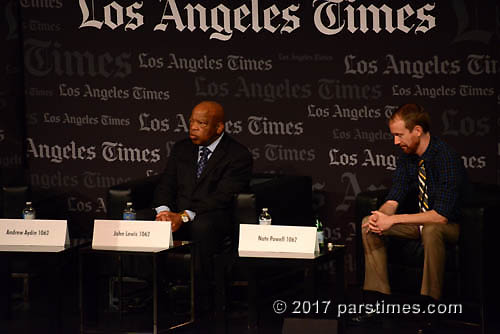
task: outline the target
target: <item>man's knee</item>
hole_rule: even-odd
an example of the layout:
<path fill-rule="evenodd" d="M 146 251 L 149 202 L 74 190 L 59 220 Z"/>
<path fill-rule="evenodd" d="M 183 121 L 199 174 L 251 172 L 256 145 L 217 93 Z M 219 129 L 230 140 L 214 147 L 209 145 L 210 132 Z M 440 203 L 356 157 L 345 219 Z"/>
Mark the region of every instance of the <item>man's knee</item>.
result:
<path fill-rule="evenodd" d="M 369 221 L 370 216 L 366 216 L 362 219 L 361 228 L 362 231 L 365 235 L 368 230 L 368 226 L 367 225 Z"/>
<path fill-rule="evenodd" d="M 370 216 L 367 216 L 363 218 L 362 223 L 361 234 L 362 232 L 363 247 L 364 245 L 365 250 L 370 249 L 376 249 L 384 246 L 384 242 L 382 238 L 378 235 L 374 233 L 369 232 L 369 230 L 368 226 L 364 227 L 362 226 L 364 225 L 368 223 L 369 219 Z"/>
<path fill-rule="evenodd" d="M 197 242 L 208 243 L 215 245 L 214 247 L 218 247 L 223 244 L 226 237 L 232 237 L 233 231 L 227 216 L 223 214 L 211 213 L 213 214 L 207 214 L 196 216 L 195 221 L 188 223 L 191 224 L 190 228 L 192 240 Z"/>
<path fill-rule="evenodd" d="M 190 227 L 193 235 L 202 235 L 211 231 L 212 229 L 212 224 L 213 224 L 210 220 L 204 219 L 195 219 L 194 221 L 190 222 L 191 226 Z"/>
<path fill-rule="evenodd" d="M 443 235 L 443 225 L 439 224 L 425 224 L 422 230 L 422 242 L 424 245 L 424 247 L 429 244 L 442 243 L 444 242 Z"/>

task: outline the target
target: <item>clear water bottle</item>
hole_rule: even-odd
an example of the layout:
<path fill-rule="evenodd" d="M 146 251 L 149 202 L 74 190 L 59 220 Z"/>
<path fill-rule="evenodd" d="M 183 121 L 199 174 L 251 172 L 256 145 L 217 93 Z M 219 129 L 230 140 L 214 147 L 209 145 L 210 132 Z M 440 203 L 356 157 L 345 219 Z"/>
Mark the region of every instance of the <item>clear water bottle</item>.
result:
<path fill-rule="evenodd" d="M 259 216 L 259 224 L 262 225 L 271 225 L 272 221 L 272 219 L 270 213 L 268 212 L 268 208 L 262 208 L 262 211 L 260 215 Z"/>
<path fill-rule="evenodd" d="M 131 202 L 127 202 L 126 205 L 126 207 L 123 212 L 123 220 L 135 220 L 136 218 L 136 213 L 133 207 L 133 203 Z"/>
<path fill-rule="evenodd" d="M 316 220 L 317 236 L 318 243 L 320 250 L 323 249 L 324 245 L 324 234 L 323 225 L 321 221 L 317 216 L 315 219 Z"/>
<path fill-rule="evenodd" d="M 33 208 L 32 203 L 33 202 L 26 202 L 25 208 L 23 209 L 22 214 L 23 219 L 35 219 L 36 215 L 35 209 Z"/>

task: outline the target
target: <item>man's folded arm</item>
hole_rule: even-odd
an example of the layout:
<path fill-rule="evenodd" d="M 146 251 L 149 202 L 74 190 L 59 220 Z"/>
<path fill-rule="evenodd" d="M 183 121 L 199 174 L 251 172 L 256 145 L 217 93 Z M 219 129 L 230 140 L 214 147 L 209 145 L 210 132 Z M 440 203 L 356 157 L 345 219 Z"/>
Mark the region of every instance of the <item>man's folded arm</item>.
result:
<path fill-rule="evenodd" d="M 382 204 L 382 206 L 377 210 L 387 215 L 393 215 L 396 213 L 398 206 L 398 202 L 393 200 L 389 200 Z"/>

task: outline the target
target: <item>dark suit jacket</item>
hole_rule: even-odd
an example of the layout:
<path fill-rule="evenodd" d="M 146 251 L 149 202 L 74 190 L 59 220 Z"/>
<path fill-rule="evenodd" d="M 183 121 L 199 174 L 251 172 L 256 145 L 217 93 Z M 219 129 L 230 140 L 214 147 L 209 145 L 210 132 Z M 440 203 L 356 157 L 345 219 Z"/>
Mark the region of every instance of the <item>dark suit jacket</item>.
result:
<path fill-rule="evenodd" d="M 230 212 L 234 194 L 247 190 L 252 171 L 252 157 L 247 148 L 233 139 L 226 132 L 210 157 L 199 179 L 196 178 L 196 172 L 198 156 L 198 146 L 193 144 L 189 138 L 177 142 L 172 149 L 167 165 L 160 182 L 155 191 L 154 203 L 155 207 L 166 205 L 174 212 L 178 212 L 189 209 L 199 215 L 213 211 L 227 210 Z"/>

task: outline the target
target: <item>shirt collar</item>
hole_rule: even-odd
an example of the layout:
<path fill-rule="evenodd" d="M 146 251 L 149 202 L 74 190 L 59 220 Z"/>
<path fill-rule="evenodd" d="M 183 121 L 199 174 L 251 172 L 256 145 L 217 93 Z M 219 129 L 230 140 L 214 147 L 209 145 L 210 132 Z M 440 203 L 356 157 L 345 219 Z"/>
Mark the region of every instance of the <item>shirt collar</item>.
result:
<path fill-rule="evenodd" d="M 423 159 L 425 161 L 429 159 L 434 153 L 436 151 L 435 144 L 435 139 L 431 134 L 429 144 L 426 150 L 419 159 Z"/>
<path fill-rule="evenodd" d="M 212 153 L 213 153 L 217 146 L 220 142 L 224 134 L 224 132 L 222 132 L 222 134 L 213 142 L 210 145 L 206 146 L 210 151 Z M 200 151 L 203 146 L 199 146 L 199 151 Z"/>

